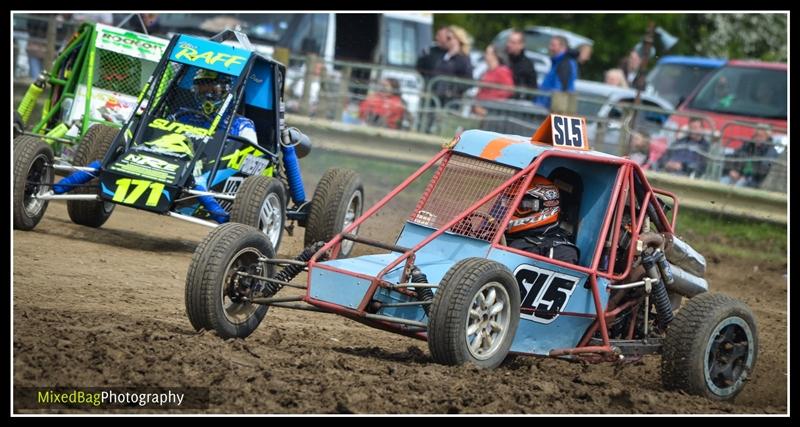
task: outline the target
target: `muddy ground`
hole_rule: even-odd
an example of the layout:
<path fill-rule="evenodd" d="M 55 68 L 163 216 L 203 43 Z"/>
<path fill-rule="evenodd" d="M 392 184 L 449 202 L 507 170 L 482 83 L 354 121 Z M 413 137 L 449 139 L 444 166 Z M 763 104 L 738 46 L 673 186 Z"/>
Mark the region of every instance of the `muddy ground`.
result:
<path fill-rule="evenodd" d="M 657 355 L 619 369 L 612 365 L 587 365 L 543 358 L 521 358 L 496 370 L 482 371 L 467 367 L 444 367 L 432 362 L 425 342 L 394 335 L 333 315 L 272 307 L 259 329 L 248 339 L 223 341 L 212 333 L 195 334 L 184 312 L 184 281 L 192 252 L 209 230 L 203 227 L 118 206 L 112 218 L 99 231 L 74 224 L 69 220 L 64 203 L 52 202 L 41 224 L 33 232 L 13 231 L 13 362 L 15 387 L 77 387 L 138 386 L 208 387 L 212 390 L 209 412 L 295 413 L 785 413 L 787 409 L 787 290 L 785 261 L 766 264 L 708 254 L 711 288 L 740 298 L 752 307 L 759 323 L 760 349 L 758 364 L 751 381 L 733 403 L 716 402 L 676 392 L 663 392 Z M 302 247 L 302 231 L 291 237 L 285 235 L 280 254 L 293 257 Z M 388 234 L 385 224 L 402 219 L 383 217 L 367 231 Z M 378 192 L 367 182 L 368 202 L 374 201 Z"/>

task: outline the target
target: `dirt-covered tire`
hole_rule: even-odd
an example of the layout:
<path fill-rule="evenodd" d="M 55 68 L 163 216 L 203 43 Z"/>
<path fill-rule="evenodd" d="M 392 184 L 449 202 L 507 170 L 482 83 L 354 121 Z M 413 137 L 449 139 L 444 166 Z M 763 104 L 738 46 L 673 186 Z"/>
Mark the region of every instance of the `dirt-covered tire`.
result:
<path fill-rule="evenodd" d="M 455 365 L 470 363 L 482 368 L 494 368 L 500 365 L 507 356 L 515 335 L 519 322 L 520 292 L 513 274 L 504 266 L 494 261 L 481 258 L 467 258 L 457 263 L 449 269 L 440 283 L 431 305 L 428 332 L 428 346 L 435 362 L 447 365 Z"/>
<path fill-rule="evenodd" d="M 34 229 L 43 216 L 48 206 L 48 201 L 33 198 L 34 195 L 46 192 L 52 188 L 54 174 L 52 166 L 54 156 L 51 147 L 37 137 L 22 135 L 14 139 L 13 148 L 13 180 L 14 184 L 13 193 L 14 229 L 27 230 Z M 29 184 L 29 182 L 38 183 L 43 185 Z"/>
<path fill-rule="evenodd" d="M 85 166 L 96 160 L 102 160 L 109 149 L 120 129 L 113 127 L 95 123 L 86 133 L 79 144 L 72 162 L 76 166 Z M 74 223 L 95 228 L 102 226 L 109 218 L 113 212 L 115 204 L 110 202 L 96 201 L 86 201 L 68 200 L 67 205 L 68 214 Z M 76 187 L 70 191 L 70 194 L 96 194 L 98 189 L 91 187 Z M 97 184 L 99 180 L 93 179 L 87 185 Z"/>
<path fill-rule="evenodd" d="M 319 241 L 328 241 L 353 222 L 362 214 L 364 202 L 364 191 L 362 181 L 359 174 L 351 170 L 342 168 L 329 168 L 317 184 L 311 204 L 305 232 L 304 243 L 306 247 Z M 340 258 L 345 258 L 349 256 L 354 245 L 352 241 L 343 241 L 338 256 Z M 357 228 L 352 234 L 357 233 Z"/>
<path fill-rule="evenodd" d="M 278 179 L 262 176 L 249 176 L 243 182 L 237 192 L 235 200 L 231 208 L 230 221 L 249 225 L 261 230 L 269 239 L 276 252 L 279 248 L 286 219 L 286 212 L 287 198 L 284 186 Z"/>
<path fill-rule="evenodd" d="M 222 339 L 247 337 L 256 329 L 267 313 L 268 306 L 243 302 L 232 294 L 235 272 L 242 271 L 257 275 L 273 276 L 275 272 L 272 264 L 261 263 L 257 261 L 259 257 L 275 258 L 275 253 L 268 238 L 260 231 L 248 225 L 236 223 L 226 223 L 213 230 L 200 244 L 194 252 L 187 275 L 185 291 L 185 301 L 187 316 L 195 330 L 214 330 Z M 240 278 L 239 284 L 252 285 L 253 279 Z"/>
<path fill-rule="evenodd" d="M 13 137 L 15 141 L 20 134 L 24 131 L 25 125 L 23 119 L 17 111 L 14 111 L 13 132 Z"/>
<path fill-rule="evenodd" d="M 758 353 L 758 338 L 755 319 L 750 309 L 742 302 L 727 295 L 714 293 L 704 293 L 691 298 L 684 304 L 668 327 L 664 341 L 661 366 L 663 384 L 666 389 L 679 390 L 717 400 L 728 400 L 734 398 L 742 389 L 754 369 Z"/>

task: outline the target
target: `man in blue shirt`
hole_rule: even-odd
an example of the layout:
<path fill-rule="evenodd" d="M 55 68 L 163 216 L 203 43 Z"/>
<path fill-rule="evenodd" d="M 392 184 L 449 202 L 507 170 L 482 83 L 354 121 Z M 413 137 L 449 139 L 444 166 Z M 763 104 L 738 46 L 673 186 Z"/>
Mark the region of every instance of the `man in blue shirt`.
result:
<path fill-rule="evenodd" d="M 551 91 L 574 92 L 575 88 L 575 81 L 577 78 L 577 64 L 574 58 L 568 54 L 568 43 L 565 37 L 559 36 L 553 36 L 550 41 L 549 46 L 549 52 L 551 56 L 551 69 L 545 76 L 540 87 L 541 90 Z M 544 96 L 540 96 L 536 98 L 536 103 L 549 108 L 551 103 L 550 97 Z"/>

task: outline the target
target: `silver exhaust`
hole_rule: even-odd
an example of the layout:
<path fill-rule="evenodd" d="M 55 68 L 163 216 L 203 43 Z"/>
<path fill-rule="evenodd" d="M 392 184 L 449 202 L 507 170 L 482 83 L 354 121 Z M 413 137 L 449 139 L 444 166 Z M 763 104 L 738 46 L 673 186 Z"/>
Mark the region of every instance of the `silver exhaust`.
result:
<path fill-rule="evenodd" d="M 673 265 L 682 268 L 685 272 L 700 278 L 704 277 L 706 268 L 706 262 L 704 257 L 690 246 L 676 236 L 672 235 L 667 235 L 664 247 L 664 251 L 668 261 Z"/>
<path fill-rule="evenodd" d="M 671 264 L 670 268 L 674 281 L 670 284 L 666 284 L 667 289 L 672 292 L 691 298 L 701 293 L 707 292 L 709 287 L 708 282 L 704 279 L 688 272 L 677 265 Z"/>

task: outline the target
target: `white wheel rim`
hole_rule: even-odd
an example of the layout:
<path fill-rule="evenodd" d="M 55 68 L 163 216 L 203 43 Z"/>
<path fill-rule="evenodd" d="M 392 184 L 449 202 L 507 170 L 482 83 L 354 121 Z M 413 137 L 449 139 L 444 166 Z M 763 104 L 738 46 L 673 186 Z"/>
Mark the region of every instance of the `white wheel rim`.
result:
<path fill-rule="evenodd" d="M 343 231 L 354 222 L 361 215 L 362 209 L 362 196 L 361 191 L 355 191 L 348 202 L 348 205 L 343 222 L 342 231 Z M 349 255 L 354 245 L 354 241 L 346 240 L 341 243 L 341 252 L 344 256 Z M 357 234 L 358 230 L 358 227 L 353 230 L 351 234 Z"/>
<path fill-rule="evenodd" d="M 282 206 L 278 197 L 275 193 L 269 193 L 265 199 L 261 207 L 259 214 L 259 227 L 265 235 L 266 234 L 273 247 L 276 248 L 282 232 Z"/>
<path fill-rule="evenodd" d="M 479 291 L 475 294 L 469 307 L 466 322 L 465 337 L 468 350 L 473 357 L 479 360 L 485 360 L 494 356 L 502 344 L 510 327 L 510 297 L 504 286 L 498 282 L 490 282 L 481 287 Z"/>
<path fill-rule="evenodd" d="M 257 258 L 265 258 L 258 249 L 250 248 L 245 248 L 232 257 L 226 268 L 223 278 L 223 286 L 220 287 L 224 315 L 228 321 L 234 324 L 241 324 L 246 322 L 255 312 L 258 306 L 248 302 L 236 302 L 231 299 L 227 292 L 228 288 L 231 284 L 233 272 L 231 267 L 244 255 L 249 254 Z M 262 272 L 266 271 L 266 265 L 262 263 L 261 268 Z"/>

